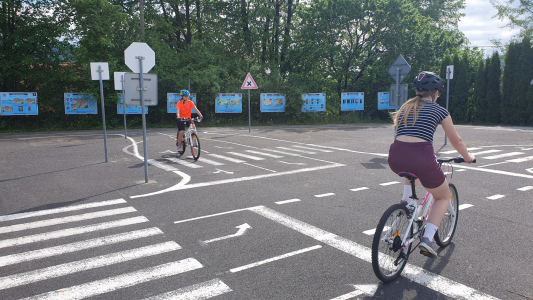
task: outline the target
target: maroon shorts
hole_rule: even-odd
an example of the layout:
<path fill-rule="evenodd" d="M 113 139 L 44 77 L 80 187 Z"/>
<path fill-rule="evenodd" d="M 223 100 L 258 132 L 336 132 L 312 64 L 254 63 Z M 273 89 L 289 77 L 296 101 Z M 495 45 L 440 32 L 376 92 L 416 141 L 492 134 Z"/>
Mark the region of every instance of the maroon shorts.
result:
<path fill-rule="evenodd" d="M 422 185 L 426 188 L 437 188 L 445 182 L 445 178 L 444 174 L 436 160 L 433 145 L 429 142 L 423 142 L 409 143 L 396 140 L 390 147 L 388 161 L 391 170 L 397 174 L 400 172 L 408 172 L 414 174 L 419 178 Z"/>

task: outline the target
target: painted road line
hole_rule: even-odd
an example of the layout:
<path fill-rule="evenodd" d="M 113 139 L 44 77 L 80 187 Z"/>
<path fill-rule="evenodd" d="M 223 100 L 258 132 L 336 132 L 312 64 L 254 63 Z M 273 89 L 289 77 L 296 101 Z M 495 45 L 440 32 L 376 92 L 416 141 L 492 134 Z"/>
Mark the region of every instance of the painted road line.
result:
<path fill-rule="evenodd" d="M 234 268 L 229 270 L 229 272 L 234 273 L 248 269 L 262 265 L 268 263 L 279 260 L 296 255 L 321 248 L 323 247 L 320 245 L 316 245 L 314 246 L 295 251 L 281 255 L 264 260 L 249 264 L 240 267 Z"/>
<path fill-rule="evenodd" d="M 349 189 L 352 191 L 360 191 L 370 189 L 367 187 L 359 187 L 361 188 Z"/>
<path fill-rule="evenodd" d="M 369 230 L 367 230 L 361 233 L 368 235 L 374 235 L 376 230 L 376 228 Z M 384 226 L 384 227 L 383 231 L 387 231 L 390 227 L 388 226 Z"/>
<path fill-rule="evenodd" d="M 202 166 L 197 164 L 180 159 L 172 157 L 171 157 L 166 158 L 166 159 L 173 162 L 190 168 L 202 168 Z"/>
<path fill-rule="evenodd" d="M 467 171 L 465 169 L 462 169 L 458 170 L 453 171 L 455 172 L 462 172 Z"/>
<path fill-rule="evenodd" d="M 200 300 L 207 299 L 227 293 L 232 291 L 232 289 L 219 279 L 217 277 L 216 279 L 193 285 L 173 291 L 159 295 L 153 296 L 144 300 L 178 300 L 191 299 Z"/>
<path fill-rule="evenodd" d="M 200 161 L 200 162 L 209 164 L 210 165 L 218 166 L 225 165 L 224 163 L 219 162 L 211 160 L 204 158 L 203 157 Z M 186 157 L 189 159 L 195 159 L 191 156 Z M 206 153 L 208 153 L 204 150 L 201 151 Z"/>
<path fill-rule="evenodd" d="M 397 184 L 401 183 L 397 181 L 393 181 L 392 182 L 382 183 L 379 185 L 383 186 L 385 186 Z"/>
<path fill-rule="evenodd" d="M 90 225 L 60 230 L 38 234 L 3 240 L 0 240 L 0 248 L 4 248 L 14 246 L 38 242 L 48 240 L 60 238 L 92 232 L 113 228 L 135 224 L 141 223 L 150 221 L 148 219 L 142 216 L 130 218 Z"/>
<path fill-rule="evenodd" d="M 306 154 L 316 154 L 316 152 L 300 150 L 291 148 L 283 147 L 277 147 L 275 148 L 284 150 L 293 151 Z"/>
<path fill-rule="evenodd" d="M 228 157 L 221 155 L 210 153 L 209 155 L 217 158 L 232 162 L 237 163 L 242 163 L 247 162 L 242 160 L 241 160 L 229 157 Z"/>
<path fill-rule="evenodd" d="M 509 152 L 511 153 L 507 153 L 496 155 L 484 157 L 481 158 L 488 159 L 496 159 L 506 157 L 520 155 L 525 154 L 522 152 Z"/>
<path fill-rule="evenodd" d="M 448 150 L 450 151 L 438 152 L 440 154 L 448 154 L 457 153 L 457 150 Z M 482 149 L 483 148 L 478 148 L 474 147 L 472 148 L 467 148 L 468 151 L 470 151 Z"/>
<path fill-rule="evenodd" d="M 372 297 L 378 289 L 378 285 L 376 284 L 372 284 L 368 285 L 352 285 L 355 289 L 355 291 L 336 297 L 329 300 L 345 300 L 354 298 L 361 295 L 364 295 Z"/>
<path fill-rule="evenodd" d="M 292 147 L 295 147 L 308 150 L 315 151 L 330 153 L 334 152 L 330 150 L 321 149 L 314 147 L 316 148 L 312 148 L 295 145 L 292 145 Z"/>
<path fill-rule="evenodd" d="M 252 208 L 248 208 L 233 210 L 209 215 L 198 217 L 187 219 L 173 222 L 175 223 L 175 224 L 198 220 L 206 218 L 214 217 L 228 214 L 235 213 L 235 212 L 248 211 L 255 207 L 250 207 Z"/>
<path fill-rule="evenodd" d="M 26 218 L 53 214 L 85 209 L 113 205 L 126 203 L 125 199 L 118 199 L 114 200 L 109 200 L 100 202 L 96 202 L 71 206 L 37 211 L 20 213 L 10 215 L 0 216 L 0 222 Z"/>
<path fill-rule="evenodd" d="M 347 149 L 334 147 L 317 145 L 313 144 L 305 144 L 305 145 L 314 147 L 318 147 L 323 148 L 335 150 L 339 151 L 343 151 L 352 153 L 365 154 L 379 156 L 383 157 L 387 157 L 388 155 L 389 154 L 378 153 L 374 153 L 358 151 Z"/>
<path fill-rule="evenodd" d="M 247 163 L 242 163 L 245 165 L 251 166 L 257 168 L 269 171 L 274 173 L 278 172 L 276 171 L 265 168 L 257 166 Z"/>
<path fill-rule="evenodd" d="M 516 190 L 523 191 L 527 191 L 533 189 L 533 186 L 524 186 L 526 187 L 519 188 Z"/>
<path fill-rule="evenodd" d="M 490 200 L 495 200 L 505 197 L 505 195 L 504 195 L 499 194 L 495 195 L 487 197 L 486 198 Z"/>
<path fill-rule="evenodd" d="M 278 153 L 291 156 L 296 156 L 301 157 L 301 155 L 300 154 L 292 153 L 284 151 L 277 150 L 264 148 L 265 149 L 261 149 L 263 150 L 271 152 Z"/>
<path fill-rule="evenodd" d="M 503 150 L 499 150 L 493 149 L 492 150 L 488 150 L 477 152 L 472 153 L 472 154 L 477 156 L 478 155 L 493 153 L 500 152 Z"/>
<path fill-rule="evenodd" d="M 164 170 L 167 171 L 173 172 L 174 171 L 179 171 L 178 169 L 172 166 L 158 161 L 153 159 L 148 159 L 147 162 L 152 165 L 159 168 Z"/>
<path fill-rule="evenodd" d="M 256 154 L 265 156 L 273 158 L 283 158 L 283 156 L 271 154 L 270 153 L 266 153 L 252 150 L 245 150 L 245 152 L 247 152 Z"/>
<path fill-rule="evenodd" d="M 335 193 L 324 193 L 326 194 L 323 194 L 313 195 L 318 198 L 324 197 L 331 196 L 335 195 Z"/>
<path fill-rule="evenodd" d="M 488 164 L 480 166 L 478 167 L 481 168 L 490 166 L 504 164 L 509 162 L 507 161 L 503 161 L 505 162 L 500 162 L 496 163 Z"/>
<path fill-rule="evenodd" d="M 0 290 L 16 287 L 54 278 L 68 275 L 84 271 L 111 265 L 160 254 L 178 250 L 182 248 L 176 242 L 171 241 L 167 242 L 119 252 L 81 260 L 57 265 L 4 277 L 0 277 Z"/>
<path fill-rule="evenodd" d="M 493 173 L 503 175 L 526 178 L 533 179 L 533 176 L 531 175 L 510 172 L 498 170 L 487 169 L 472 167 L 467 166 L 459 164 L 455 164 L 454 167 L 463 169 L 480 171 L 485 172 Z"/>
<path fill-rule="evenodd" d="M 347 239 L 316 227 L 263 206 L 249 208 L 250 210 L 266 218 L 276 222 L 328 245 L 367 262 L 372 263 L 371 253 L 371 249 Z M 408 263 L 403 271 L 402 276 L 444 295 L 455 299 L 484 300 L 498 300 L 496 298 L 454 281 L 433 273 L 422 268 Z"/>
<path fill-rule="evenodd" d="M 129 213 L 138 211 L 132 207 L 127 207 L 125 208 L 121 208 L 110 210 L 95 212 L 72 216 L 64 217 L 33 222 L 13 225 L 9 226 L 0 227 L 0 233 L 6 233 L 27 230 L 37 228 L 69 223 L 76 222 L 98 218 Z"/>
<path fill-rule="evenodd" d="M 195 258 L 188 258 L 177 262 L 173 262 L 120 275 L 67 288 L 60 289 L 46 293 L 26 298 L 23 300 L 36 299 L 45 299 L 50 300 L 55 299 L 59 300 L 70 299 L 81 299 L 98 295 L 118 290 L 124 288 L 159 279 L 179 274 L 204 267 Z"/>
<path fill-rule="evenodd" d="M 533 160 L 533 156 L 527 156 L 529 157 L 520 158 L 509 160 L 506 161 L 508 162 L 519 163 L 528 161 Z"/>
<path fill-rule="evenodd" d="M 119 243 L 156 235 L 163 234 L 163 232 L 158 228 L 151 228 L 116 234 L 73 243 L 24 252 L 0 257 L 0 267 L 35 260 L 74 252 L 82 250 L 90 249 Z"/>
<path fill-rule="evenodd" d="M 468 204 L 461 204 L 460 206 L 459 204 L 458 210 L 462 210 L 473 206 L 474 205 Z"/>
<path fill-rule="evenodd" d="M 259 160 L 264 160 L 264 158 L 250 155 L 242 154 L 235 152 L 227 152 L 225 153 L 229 154 L 242 157 L 245 158 L 246 158 L 258 161 Z"/>
<path fill-rule="evenodd" d="M 279 205 L 290 203 L 302 201 L 299 199 L 290 199 L 288 200 L 279 201 L 275 202 L 275 203 Z"/>

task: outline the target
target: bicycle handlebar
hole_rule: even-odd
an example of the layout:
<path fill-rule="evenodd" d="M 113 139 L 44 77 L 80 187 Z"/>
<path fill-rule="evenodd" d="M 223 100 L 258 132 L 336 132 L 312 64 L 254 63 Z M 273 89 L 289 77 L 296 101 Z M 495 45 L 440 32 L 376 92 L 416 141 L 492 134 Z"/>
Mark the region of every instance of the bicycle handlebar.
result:
<path fill-rule="evenodd" d="M 202 117 L 203 118 L 199 117 L 195 117 L 197 118 L 188 118 L 190 119 L 181 118 L 181 121 L 198 121 L 204 118 Z"/>
<path fill-rule="evenodd" d="M 464 158 L 462 157 L 455 157 L 457 158 L 445 159 L 437 159 L 437 160 L 440 164 L 450 162 L 458 163 L 462 163 L 465 162 Z M 476 159 L 475 158 L 472 162 L 472 163 L 476 163 Z"/>

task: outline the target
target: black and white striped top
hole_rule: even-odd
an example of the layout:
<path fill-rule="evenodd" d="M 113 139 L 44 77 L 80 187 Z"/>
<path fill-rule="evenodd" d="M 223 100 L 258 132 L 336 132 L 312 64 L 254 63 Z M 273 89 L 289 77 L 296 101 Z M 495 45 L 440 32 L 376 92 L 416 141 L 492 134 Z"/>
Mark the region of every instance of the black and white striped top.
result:
<path fill-rule="evenodd" d="M 429 101 L 423 100 L 424 106 L 418 113 L 416 122 L 413 127 L 413 111 L 409 114 L 407 121 L 407 127 L 404 126 L 403 113 L 400 113 L 396 137 L 406 135 L 420 138 L 433 143 L 433 137 L 437 127 L 449 114 L 447 110 L 436 103 Z"/>

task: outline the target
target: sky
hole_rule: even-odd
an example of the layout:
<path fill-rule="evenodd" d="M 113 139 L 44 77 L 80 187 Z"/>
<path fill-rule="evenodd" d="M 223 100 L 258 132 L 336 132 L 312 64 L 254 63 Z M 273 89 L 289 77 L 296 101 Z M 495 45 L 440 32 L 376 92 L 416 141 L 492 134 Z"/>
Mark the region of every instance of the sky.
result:
<path fill-rule="evenodd" d="M 517 35 L 520 29 L 500 28 L 508 23 L 505 21 L 501 21 L 494 17 L 498 11 L 491 5 L 490 0 L 466 0 L 466 9 L 462 10 L 465 15 L 458 24 L 459 30 L 463 32 L 469 40 L 471 46 L 490 46 L 494 45 L 489 40 L 496 39 L 501 40 L 504 44 L 510 40 L 512 36 Z M 486 47 L 485 55 L 490 56 L 496 48 Z"/>

